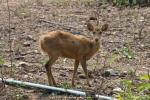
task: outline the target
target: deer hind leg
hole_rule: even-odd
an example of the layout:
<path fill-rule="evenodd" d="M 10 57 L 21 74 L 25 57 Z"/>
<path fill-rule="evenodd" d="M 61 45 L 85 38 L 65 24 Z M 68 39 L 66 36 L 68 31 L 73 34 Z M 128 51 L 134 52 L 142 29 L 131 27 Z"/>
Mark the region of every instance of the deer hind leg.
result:
<path fill-rule="evenodd" d="M 56 85 L 56 83 L 52 74 L 51 67 L 57 59 L 57 57 L 50 57 L 48 62 L 45 64 L 46 72 L 48 77 L 49 85 Z"/>
<path fill-rule="evenodd" d="M 79 60 L 75 60 L 74 67 L 73 75 L 72 80 L 72 86 L 75 86 L 74 81 L 76 74 L 79 64 Z"/>
<path fill-rule="evenodd" d="M 90 86 L 91 86 L 89 82 L 88 72 L 87 69 L 86 60 L 84 59 L 82 59 L 81 62 L 82 67 L 86 77 L 87 85 Z"/>

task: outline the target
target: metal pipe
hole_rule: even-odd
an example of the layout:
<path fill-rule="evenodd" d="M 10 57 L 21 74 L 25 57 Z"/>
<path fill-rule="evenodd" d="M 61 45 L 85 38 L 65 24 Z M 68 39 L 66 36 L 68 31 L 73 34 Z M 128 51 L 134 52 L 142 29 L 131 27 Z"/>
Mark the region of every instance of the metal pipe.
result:
<path fill-rule="evenodd" d="M 16 85 L 14 84 L 26 87 L 32 87 L 37 88 L 44 89 L 48 90 L 61 92 L 68 93 L 80 96 L 86 96 L 86 93 L 85 92 L 69 89 L 60 88 L 56 87 L 50 86 L 39 84 L 38 84 L 27 82 L 20 81 L 11 79 L 4 79 L 2 80 L 2 78 L 0 78 L 0 82 L 1 81 L 3 81 L 7 84 L 9 84 L 14 85 L 12 84 Z M 96 93 L 95 97 L 101 100 L 101 99 L 108 100 L 116 100 L 115 98 L 99 95 L 98 95 Z"/>

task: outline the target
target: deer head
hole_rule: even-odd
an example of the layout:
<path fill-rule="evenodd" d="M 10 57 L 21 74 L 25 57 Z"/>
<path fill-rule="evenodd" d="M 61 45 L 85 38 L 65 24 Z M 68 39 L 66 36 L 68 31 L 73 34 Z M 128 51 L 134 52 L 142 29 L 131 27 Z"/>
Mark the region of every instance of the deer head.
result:
<path fill-rule="evenodd" d="M 91 33 L 92 31 L 93 36 L 93 40 L 96 42 L 99 42 L 99 40 L 101 37 L 102 33 L 108 29 L 108 24 L 105 24 L 100 27 L 99 26 L 95 27 L 89 22 L 87 22 L 87 28 Z"/>

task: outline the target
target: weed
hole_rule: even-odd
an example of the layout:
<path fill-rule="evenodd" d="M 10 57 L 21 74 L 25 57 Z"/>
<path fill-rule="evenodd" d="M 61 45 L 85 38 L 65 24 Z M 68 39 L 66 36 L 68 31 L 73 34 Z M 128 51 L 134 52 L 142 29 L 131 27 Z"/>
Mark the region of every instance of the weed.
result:
<path fill-rule="evenodd" d="M 0 57 L 0 65 L 3 65 L 4 63 L 4 59 L 1 55 Z"/>
<path fill-rule="evenodd" d="M 66 82 L 65 82 L 59 86 L 65 89 L 70 89 L 71 87 L 71 85 Z"/>
<path fill-rule="evenodd" d="M 143 83 L 135 83 L 138 85 L 134 85 L 133 82 L 134 81 L 128 80 L 126 79 L 122 81 L 122 86 L 123 92 L 121 92 L 118 94 L 117 95 L 118 100 L 150 100 L 150 94 L 148 93 L 143 92 L 146 91 L 150 92 L 150 85 L 149 80 L 147 81 L 148 78 L 146 77 L 149 75 L 145 75 L 145 74 L 137 78 L 141 79 L 143 80 L 139 80 Z"/>
<path fill-rule="evenodd" d="M 85 99 L 89 100 L 93 100 L 93 98 L 89 96 Z"/>
<path fill-rule="evenodd" d="M 136 70 L 130 69 L 128 71 L 128 75 L 133 78 L 135 75 L 136 77 Z"/>
<path fill-rule="evenodd" d="M 126 44 L 123 48 L 122 47 L 120 52 L 122 53 L 123 57 L 124 56 L 129 59 L 133 59 L 134 57 L 134 53 L 133 53 L 129 44 Z"/>
<path fill-rule="evenodd" d="M 148 0 L 112 0 L 113 4 L 115 4 L 120 7 L 124 5 L 128 5 L 131 6 L 142 3 L 148 3 Z"/>
<path fill-rule="evenodd" d="M 29 99 L 28 96 L 21 93 L 16 93 L 15 98 L 15 100 L 28 100 Z"/>
<path fill-rule="evenodd" d="M 68 5 L 68 1 L 70 0 L 49 0 L 49 4 L 50 3 L 54 5 L 61 6 L 67 6 Z"/>
<path fill-rule="evenodd" d="M 29 8 L 25 5 L 22 5 L 16 9 L 14 13 L 15 15 L 22 19 L 30 16 L 31 15 L 30 12 Z"/>
<path fill-rule="evenodd" d="M 113 53 L 109 59 L 108 57 L 108 62 L 110 65 L 115 63 L 119 57 L 119 54 L 117 54 Z"/>
<path fill-rule="evenodd" d="M 93 0 L 84 0 L 82 1 L 85 6 L 88 7 L 93 5 Z"/>

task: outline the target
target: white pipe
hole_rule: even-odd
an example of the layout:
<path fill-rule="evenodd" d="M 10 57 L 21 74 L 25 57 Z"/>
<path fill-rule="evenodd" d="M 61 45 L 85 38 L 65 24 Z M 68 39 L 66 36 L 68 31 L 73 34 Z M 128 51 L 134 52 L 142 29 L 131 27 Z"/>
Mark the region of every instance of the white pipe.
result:
<path fill-rule="evenodd" d="M 69 89 L 60 88 L 56 87 L 50 86 L 39 84 L 32 83 L 28 82 L 24 82 L 11 79 L 3 79 L 3 81 L 7 84 L 16 84 L 21 86 L 32 87 L 37 88 L 50 90 L 55 91 L 63 92 L 72 94 L 82 96 L 86 96 L 86 93 L 85 92 Z M 101 99 L 108 100 L 116 100 L 115 98 L 99 95 L 95 95 L 95 97 L 101 100 Z M 0 81 L 2 81 L 2 78 L 0 78 Z"/>

